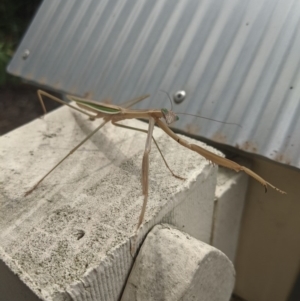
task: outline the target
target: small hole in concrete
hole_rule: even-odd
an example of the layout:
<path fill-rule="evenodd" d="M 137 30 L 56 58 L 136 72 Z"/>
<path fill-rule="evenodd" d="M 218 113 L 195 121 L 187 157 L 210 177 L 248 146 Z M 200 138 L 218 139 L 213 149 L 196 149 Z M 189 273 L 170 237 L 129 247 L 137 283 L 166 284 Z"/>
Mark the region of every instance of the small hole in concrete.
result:
<path fill-rule="evenodd" d="M 78 241 L 79 240 L 85 235 L 85 232 L 82 230 L 77 230 L 75 234 L 75 235 Z"/>

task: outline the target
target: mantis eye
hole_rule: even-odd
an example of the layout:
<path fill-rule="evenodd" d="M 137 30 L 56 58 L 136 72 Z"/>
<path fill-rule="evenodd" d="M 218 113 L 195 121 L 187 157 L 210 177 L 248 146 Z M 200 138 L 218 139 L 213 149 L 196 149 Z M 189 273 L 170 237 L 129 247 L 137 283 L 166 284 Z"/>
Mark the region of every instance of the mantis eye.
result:
<path fill-rule="evenodd" d="M 166 108 L 162 108 L 161 111 L 162 112 L 164 116 L 168 114 L 169 112 Z"/>
<path fill-rule="evenodd" d="M 169 112 L 166 108 L 162 108 L 161 111 L 164 118 L 166 121 L 168 118 Z"/>

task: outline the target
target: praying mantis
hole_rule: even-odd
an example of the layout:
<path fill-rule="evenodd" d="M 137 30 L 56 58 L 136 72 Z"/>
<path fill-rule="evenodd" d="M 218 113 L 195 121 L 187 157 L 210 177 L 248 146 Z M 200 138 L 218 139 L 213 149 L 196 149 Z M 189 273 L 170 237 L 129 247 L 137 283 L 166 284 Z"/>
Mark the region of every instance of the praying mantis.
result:
<path fill-rule="evenodd" d="M 141 226 L 145 214 L 148 198 L 149 182 L 148 178 L 149 174 L 149 155 L 151 148 L 152 139 L 159 150 L 166 166 L 170 171 L 174 177 L 185 180 L 172 172 L 166 161 L 156 141 L 153 136 L 154 126 L 156 124 L 168 135 L 177 142 L 183 146 L 201 155 L 213 163 L 233 170 L 237 172 L 242 171 L 250 176 L 263 185 L 266 192 L 268 186 L 285 195 L 285 192 L 279 189 L 248 168 L 226 158 L 221 157 L 195 144 L 190 143 L 177 135 L 168 126 L 180 118 L 172 111 L 164 108 L 159 110 L 155 109 L 149 110 L 135 110 L 129 108 L 151 95 L 144 95 L 131 100 L 123 104 L 123 106 L 112 105 L 70 95 L 66 95 L 68 99 L 75 102 L 77 107 L 50 94 L 42 90 L 38 90 L 37 94 L 43 109 L 44 113 L 46 113 L 43 97 L 47 97 L 55 101 L 65 105 L 86 115 L 92 120 L 102 118 L 103 122 L 65 156 L 49 171 L 29 190 L 24 194 L 26 196 L 33 192 L 44 179 L 50 174 L 66 159 L 105 125 L 106 123 L 111 122 L 113 125 L 133 130 L 144 132 L 147 134 L 145 148 L 142 161 L 142 191 L 144 199 L 137 226 L 137 230 Z M 117 123 L 120 121 L 134 118 L 149 119 L 148 130 L 139 129 Z"/>

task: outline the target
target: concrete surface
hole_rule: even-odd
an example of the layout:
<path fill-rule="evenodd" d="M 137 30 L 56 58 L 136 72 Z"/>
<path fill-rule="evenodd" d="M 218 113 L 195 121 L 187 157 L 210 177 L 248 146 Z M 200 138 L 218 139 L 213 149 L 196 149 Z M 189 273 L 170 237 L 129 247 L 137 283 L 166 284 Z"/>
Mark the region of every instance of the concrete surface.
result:
<path fill-rule="evenodd" d="M 156 225 L 147 236 L 145 241 L 141 248 L 133 267 L 123 294 L 121 301 L 186 301 L 229 301 L 234 286 L 235 276 L 235 272 L 232 264 L 228 258 L 221 252 L 215 248 L 196 239 L 185 233 L 178 230 L 168 224 Z"/>
<path fill-rule="evenodd" d="M 41 300 L 117 300 L 120 296 L 133 261 L 129 251 L 143 200 L 141 185 L 141 164 L 146 134 L 107 125 L 69 158 L 42 183 L 32 194 L 25 198 L 23 193 L 31 187 L 71 149 L 98 125 L 99 121 L 90 121 L 79 113 L 64 107 L 48 115 L 43 119 L 36 120 L 0 138 L 0 164 L 1 168 L 0 181 L 0 226 L 1 232 L 0 258 Z M 145 219 L 145 223 L 139 232 L 137 243 L 141 241 L 152 226 L 163 220 L 208 243 L 210 239 L 217 168 L 198 155 L 186 149 L 167 137 L 159 129 L 155 129 L 155 136 L 169 164 L 175 172 L 188 180 L 182 181 L 174 178 L 165 167 L 160 155 L 153 144 L 150 158 L 149 199 Z M 126 124 L 147 129 L 147 124 L 132 120 Z"/>

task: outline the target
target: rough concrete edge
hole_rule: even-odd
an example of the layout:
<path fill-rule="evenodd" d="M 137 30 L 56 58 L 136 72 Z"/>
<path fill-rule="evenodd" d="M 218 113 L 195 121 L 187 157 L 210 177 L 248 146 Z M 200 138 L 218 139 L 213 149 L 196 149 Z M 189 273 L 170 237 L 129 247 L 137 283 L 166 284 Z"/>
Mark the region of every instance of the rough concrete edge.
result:
<path fill-rule="evenodd" d="M 13 259 L 9 256 L 7 254 L 0 245 L 0 255 L 1 259 L 0 259 L 11 272 L 21 281 L 23 285 L 29 289 L 34 294 L 39 298 L 42 300 L 44 300 L 43 294 L 40 290 L 36 288 L 35 284 L 32 278 L 20 268 L 16 260 Z"/>
<path fill-rule="evenodd" d="M 185 192 L 185 190 L 187 190 L 191 189 L 191 186 L 206 180 L 211 173 L 211 172 L 215 173 L 216 176 L 217 174 L 217 167 L 212 167 L 211 165 L 207 164 L 203 169 L 201 173 L 197 175 L 195 171 L 195 173 L 189 184 L 185 189 L 178 192 L 174 197 L 170 198 L 170 201 L 167 203 L 165 205 L 154 218 L 150 221 L 146 221 L 141 227 L 138 233 L 137 242 L 140 248 L 148 232 L 157 224 L 172 210 L 178 206 L 184 201 L 180 199 L 181 194 Z"/>
<path fill-rule="evenodd" d="M 72 283 L 67 287 L 65 292 L 61 292 L 61 294 L 57 294 L 50 300 L 57 301 L 66 300 L 62 298 L 66 293 L 72 298 L 76 298 L 76 296 L 81 296 L 81 292 L 91 283 L 100 271 L 109 268 L 114 259 L 117 257 L 121 249 L 121 254 L 130 253 L 131 244 L 136 244 L 136 250 L 134 255 L 128 263 L 130 267 L 123 285 L 122 291 L 119 297 L 122 295 L 127 281 L 135 262 L 135 260 L 146 237 L 151 230 L 163 220 L 163 217 L 177 206 L 183 202 L 179 195 L 183 193 L 198 182 L 205 181 L 210 174 L 213 173 L 217 174 L 217 167 L 207 164 L 201 173 L 194 172 L 193 176 L 190 181 L 188 186 L 184 188 L 180 191 L 165 204 L 154 218 L 144 223 L 139 230 L 137 237 L 133 233 L 128 239 L 128 241 L 113 248 L 107 253 L 108 257 L 101 262 L 99 266 L 88 269 L 81 279 Z M 172 226 L 180 231 L 182 231 L 173 224 Z"/>

